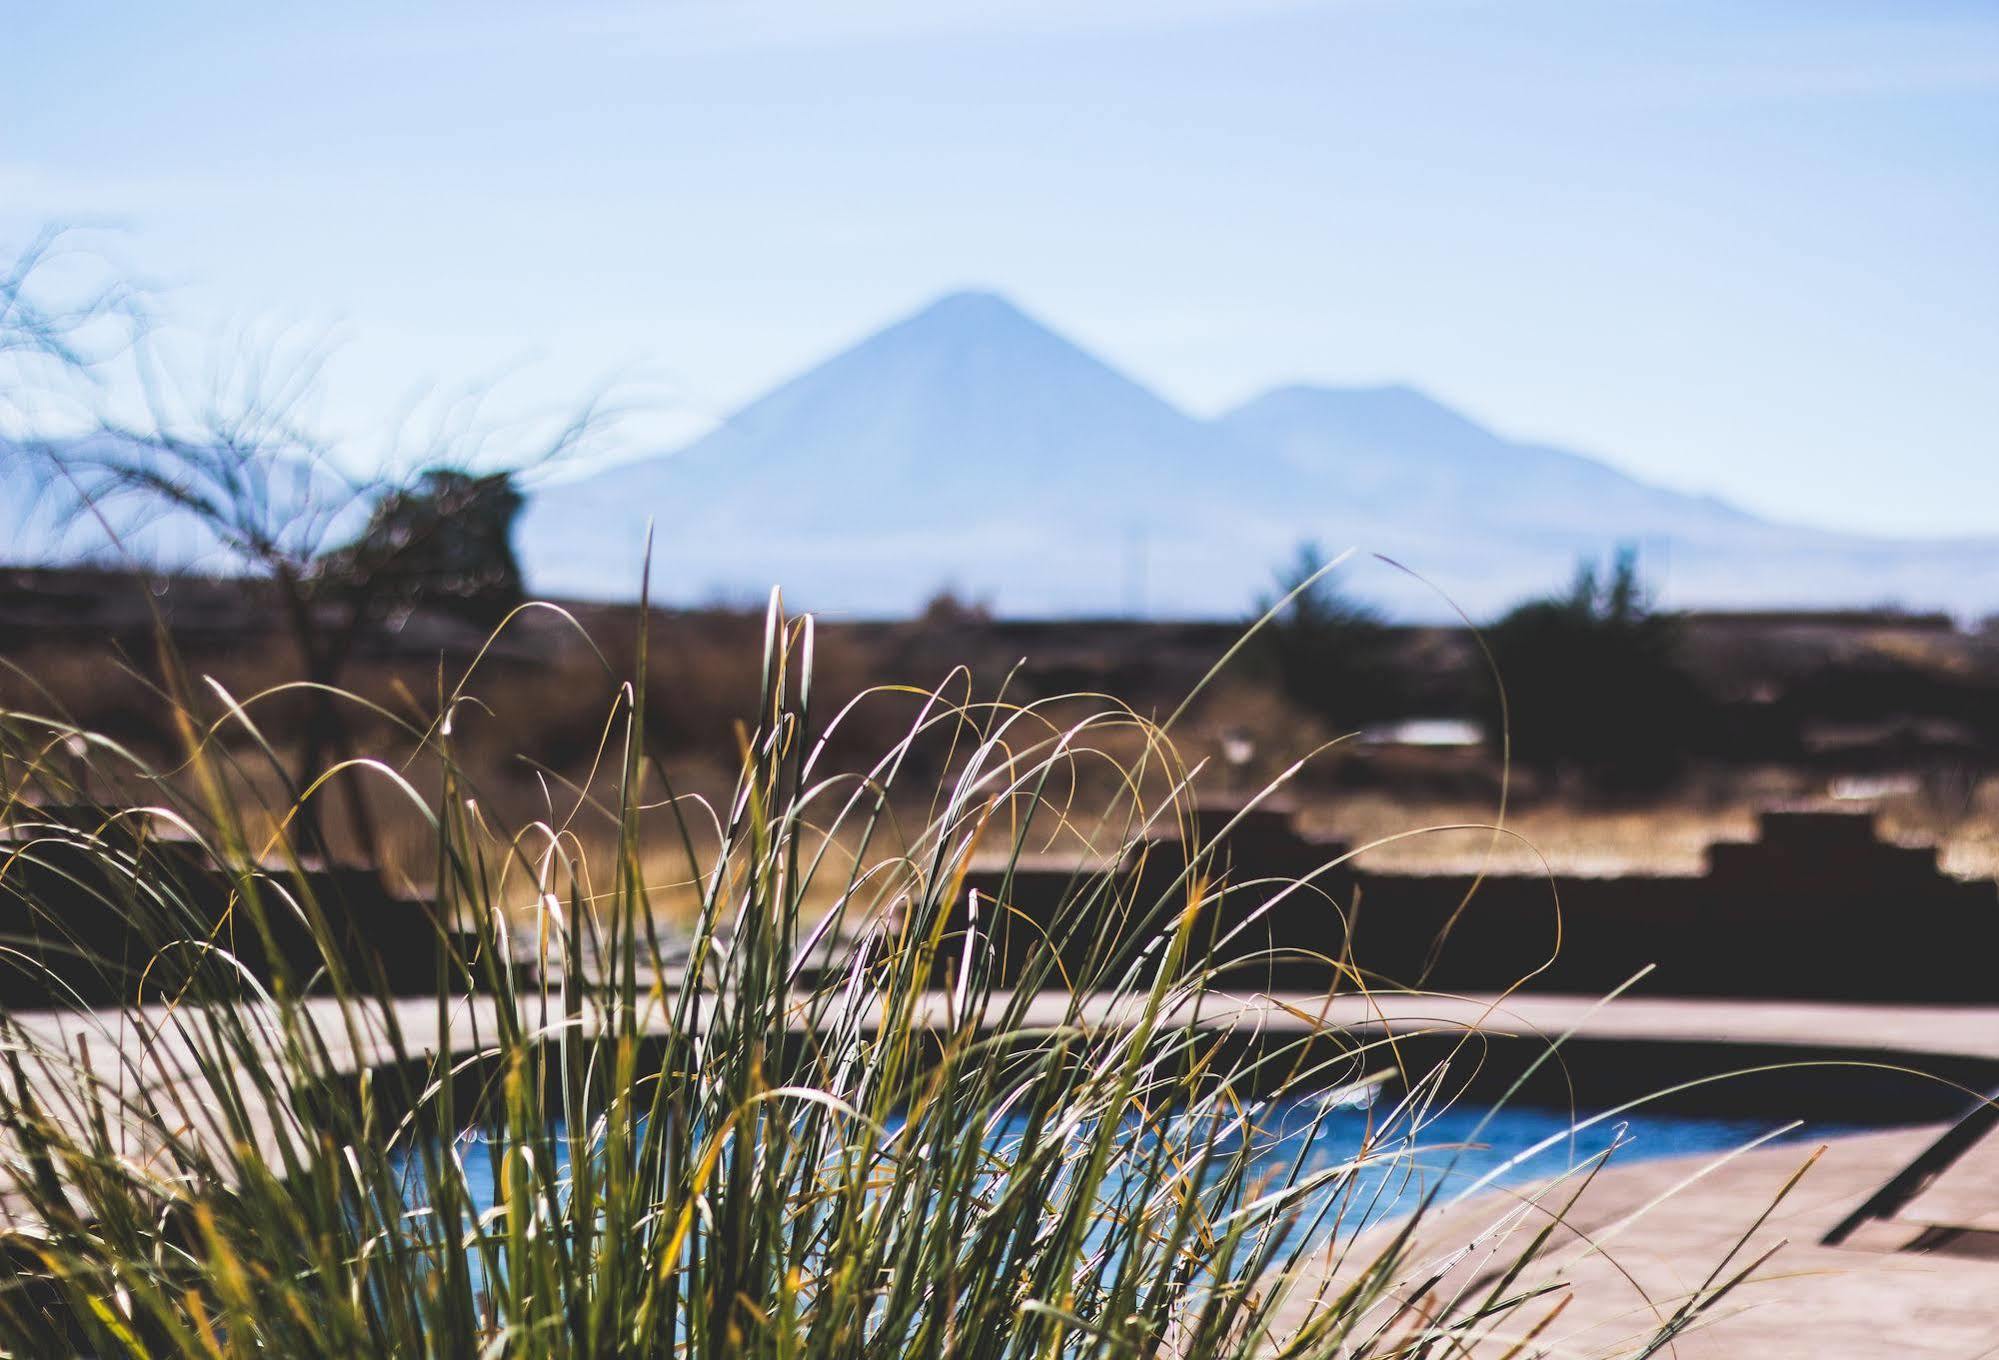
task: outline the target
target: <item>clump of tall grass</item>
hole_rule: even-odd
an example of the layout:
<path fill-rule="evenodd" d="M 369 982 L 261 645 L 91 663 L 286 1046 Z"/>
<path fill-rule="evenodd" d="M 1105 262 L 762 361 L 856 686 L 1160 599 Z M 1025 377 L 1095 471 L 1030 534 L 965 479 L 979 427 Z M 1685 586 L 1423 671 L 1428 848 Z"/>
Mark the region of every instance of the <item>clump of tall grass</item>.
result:
<path fill-rule="evenodd" d="M 1256 951 L 1209 952 L 1219 918 L 1247 927 L 1281 886 L 1234 883 L 1186 813 L 1200 773 L 1181 766 L 1164 725 L 1105 701 L 1049 707 L 918 695 L 907 735 L 864 769 L 823 765 L 843 720 L 815 705 L 812 620 L 784 618 L 772 602 L 756 709 L 727 804 L 681 797 L 645 747 L 643 681 L 628 685 L 603 730 L 599 780 L 550 792 L 548 819 L 512 829 L 489 822 L 454 756 L 453 719 L 476 701 L 466 685 L 448 694 L 415 765 L 362 767 L 430 828 L 432 989 L 395 998 L 382 959 L 346 944 L 294 808 L 247 808 L 232 761 L 270 746 L 255 698 L 182 699 L 185 762 L 164 772 L 55 717 L 3 714 L 6 824 L 0 883 L 53 883 L 117 909 L 138 941 L 79 941 L 128 960 L 110 1011 L 52 989 L 51 1010 L 0 1017 L 0 1173 L 11 1275 L 0 1287 L 0 1346 L 17 1355 L 760 1357 L 1429 1356 L 1519 1352 L 1559 1302 L 1536 1268 L 1567 1189 L 1491 1225 L 1510 1263 L 1463 1285 L 1418 1245 L 1434 1185 L 1395 1226 L 1380 1220 L 1408 1177 L 1439 1074 L 1399 1072 L 1386 1042 L 1328 1033 L 1251 1043 L 1208 1022 L 1224 992 L 1255 987 Z M 1017 976 L 1001 977 L 994 940 L 1011 928 L 1006 870 L 1081 824 L 1079 767 L 1134 749 L 1087 824 L 1114 832 L 1106 862 L 1173 853 L 1171 874 L 1085 868 Z M 1342 1097 L 1389 1085 L 1367 1141 L 1328 1159 L 1314 1136 Z M 77 796 L 79 771 L 126 796 L 96 821 L 48 811 Z M 192 850 L 224 876 L 225 910 L 207 911 L 183 872 Z M 903 769 L 926 742 L 948 752 L 938 786 L 911 794 Z M 696 898 L 691 928 L 668 932 L 653 900 L 667 889 Z M 1726 1286 L 1695 1293 L 1639 1349 L 1660 1345 Z M 1003 866 L 990 898 L 967 891 L 973 857 Z M 662 884 L 661 817 L 682 869 Z M 276 941 L 303 932 L 315 943 L 303 965 Z M 1149 834 L 1177 820 L 1189 831 L 1174 851 Z"/>

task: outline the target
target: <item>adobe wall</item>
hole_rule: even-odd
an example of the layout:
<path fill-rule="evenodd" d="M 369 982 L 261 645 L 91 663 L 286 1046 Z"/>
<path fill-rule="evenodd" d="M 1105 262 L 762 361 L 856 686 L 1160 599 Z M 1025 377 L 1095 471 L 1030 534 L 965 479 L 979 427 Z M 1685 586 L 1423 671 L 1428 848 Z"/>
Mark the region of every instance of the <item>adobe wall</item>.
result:
<path fill-rule="evenodd" d="M 1703 875 L 1602 877 L 1377 873 L 1341 867 L 1317 876 L 1310 889 L 1285 891 L 1253 880 L 1294 881 L 1337 859 L 1345 847 L 1301 838 L 1281 813 L 1257 813 L 1225 841 L 1231 894 L 1201 922 L 1209 961 L 1229 968 L 1234 988 L 1318 989 L 1332 983 L 1344 958 L 1372 980 L 1458 991 L 1491 991 L 1522 985 L 1538 990 L 1602 993 L 1655 964 L 1641 990 L 1653 994 L 1956 1002 L 1999 1001 L 1999 886 L 1943 875 L 1931 850 L 1884 843 L 1867 814 L 1785 810 L 1765 813 L 1756 842 L 1715 844 Z M 996 932 L 990 907 L 985 932 L 1003 935 L 1002 977 L 1015 980 L 1040 930 L 1068 940 L 1063 955 L 1072 975 L 1094 951 L 1137 931 L 1132 914 L 1164 899 L 1185 858 L 1175 842 L 1148 845 L 1143 863 L 1109 874 L 1079 875 L 1074 868 L 1036 868 L 1005 885 L 1020 928 Z M 997 875 L 975 872 L 967 882 L 992 900 L 1003 888 Z"/>
<path fill-rule="evenodd" d="M 151 840 L 142 852 L 95 808 L 36 809 L 44 824 L 0 828 L 0 1009 L 36 1009 L 78 1001 L 95 1006 L 130 1002 L 143 987 L 147 1001 L 174 994 L 205 955 L 193 946 L 155 955 L 150 940 L 215 941 L 255 978 L 269 985 L 277 958 L 301 981 L 323 969 L 325 956 L 309 927 L 285 899 L 312 900 L 324 911 L 333 944 L 365 992 L 379 979 L 394 994 L 424 994 L 434 989 L 440 946 L 430 903 L 398 898 L 371 871 L 349 868 L 274 869 L 265 893 L 268 942 L 240 901 L 237 883 L 189 843 Z M 90 835 L 102 827 L 111 853 L 92 852 L 54 828 L 56 822 Z M 144 867 L 137 878 L 119 866 L 125 855 L 142 854 Z"/>

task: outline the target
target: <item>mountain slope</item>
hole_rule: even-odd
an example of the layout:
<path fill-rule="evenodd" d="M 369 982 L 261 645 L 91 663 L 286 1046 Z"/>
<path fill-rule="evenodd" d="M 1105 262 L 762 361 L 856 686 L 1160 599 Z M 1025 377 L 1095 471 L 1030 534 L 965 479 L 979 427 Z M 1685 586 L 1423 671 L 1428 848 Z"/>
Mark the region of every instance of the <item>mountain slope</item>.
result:
<path fill-rule="evenodd" d="M 1507 440 L 1410 387 L 1344 388 L 1289 386 L 1272 390 L 1219 417 L 1218 428 L 1237 442 L 1275 454 L 1297 486 L 1309 486 L 1352 501 L 1367 515 L 1386 520 L 1411 517 L 1419 507 L 1434 513 L 1485 515 L 1519 533 L 1571 527 L 1579 508 L 1632 534 L 1732 532 L 1758 524 L 1753 517 L 1714 499 L 1690 496 L 1640 482 L 1599 461 L 1566 450 Z"/>
<path fill-rule="evenodd" d="M 1578 558 L 1636 542 L 1648 574 L 1670 603 L 1695 606 L 1865 605 L 1891 601 L 1979 616 L 1999 608 L 1999 540 L 1888 541 L 1771 523 L 1715 500 L 1648 485 L 1584 454 L 1504 438 L 1412 388 L 1279 387 L 1212 421 L 1195 419 L 992 293 L 957 293 L 941 299 L 781 385 L 687 448 L 534 490 L 517 538 L 532 588 L 544 594 L 618 598 L 637 594 L 648 522 L 654 523 L 653 596 L 671 602 L 756 601 L 777 582 L 799 606 L 846 614 L 904 614 L 947 585 L 1015 615 L 1160 614 L 1240 616 L 1301 539 L 1363 552 L 1346 576 L 1350 588 L 1409 618 L 1479 617 L 1566 582 Z M 25 451 L 0 444 L 0 563 L 56 560 L 86 552 L 115 561 L 96 522 L 30 498 Z M 139 560 L 228 569 L 207 536 L 173 517 L 131 516 L 121 527 Z"/>
<path fill-rule="evenodd" d="M 1215 432 L 994 295 L 950 295 L 773 390 L 687 449 L 540 492 L 523 522 L 522 543 L 532 579 L 543 589 L 595 594 L 612 581 L 634 582 L 646 515 L 658 514 L 654 578 L 676 594 L 752 596 L 779 579 L 804 603 L 868 613 L 907 609 L 944 584 L 993 597 L 1014 612 L 1092 612 L 1118 608 L 1134 534 L 1184 537 L 1194 558 L 1267 534 L 1262 505 L 1238 493 L 1248 481 L 1275 495 L 1283 468 L 1266 454 L 1220 459 Z M 1175 608 L 1235 609 L 1241 591 L 1175 597 Z"/>
<path fill-rule="evenodd" d="M 1310 508 L 1329 541 L 1364 545 L 1425 573 L 1457 605 L 1478 616 L 1562 581 L 1581 556 L 1602 556 L 1621 543 L 1638 546 L 1649 577 L 1672 604 L 1713 607 L 1908 604 L 1979 616 L 1999 605 L 1999 539 L 1887 540 L 1774 523 L 1720 501 L 1647 484 L 1594 459 L 1563 449 L 1506 439 L 1408 387 L 1346 389 L 1298 386 L 1275 389 L 1227 413 L 1215 423 L 1235 443 L 1262 449 L 1283 462 L 1297 505 Z M 1404 607 L 1434 614 L 1439 601 L 1408 596 L 1391 583 L 1387 593 Z"/>
<path fill-rule="evenodd" d="M 901 489 L 1020 479 L 1044 488 L 1100 493 L 1137 490 L 1120 479 L 1161 474 L 1175 478 L 1199 475 L 1208 447 L 1203 428 L 1144 388 L 992 294 L 964 293 L 947 296 L 761 398 L 683 455 L 703 471 L 745 474 L 759 495 L 795 486 L 794 477 L 844 468 Z"/>
<path fill-rule="evenodd" d="M 147 492 L 118 493 L 108 467 L 143 469 L 187 491 L 225 506 L 239 530 L 252 525 L 266 539 L 303 558 L 351 539 L 366 524 L 371 499 L 328 464 L 304 457 L 258 460 L 254 476 L 243 478 L 240 499 L 202 471 L 141 444 L 122 444 L 116 435 L 24 445 L 0 439 L 0 566 L 85 562 L 110 568 L 138 568 L 226 575 L 242 571 L 246 565 L 199 515 Z"/>
<path fill-rule="evenodd" d="M 75 486 L 64 481 L 49 459 L 63 448 L 30 447 L 0 439 L 0 566 L 88 560 L 110 566 L 133 565 L 171 569 L 227 570 L 228 562 L 210 533 L 187 513 L 131 501 L 98 506 L 94 511 L 79 507 Z"/>
<path fill-rule="evenodd" d="M 1109 613 L 1137 603 L 1154 613 L 1237 615 L 1269 584 L 1269 571 L 1302 538 L 1387 555 L 1436 584 L 1363 558 L 1349 575 L 1353 588 L 1413 617 L 1479 616 L 1564 583 L 1578 559 L 1633 541 L 1670 601 L 1706 605 L 1919 604 L 1979 613 L 1999 605 L 1999 547 L 1989 542 L 1895 543 L 1768 523 L 1716 500 L 1653 487 L 1579 453 L 1505 439 L 1411 388 L 1278 388 L 1211 422 L 1193 419 L 995 295 L 953 294 L 790 380 L 687 449 L 544 490 L 530 506 L 521 539 L 531 577 L 541 590 L 589 595 L 633 591 L 647 516 L 658 517 L 653 579 L 662 599 L 757 598 L 775 581 L 805 607 L 868 614 L 907 612 L 945 584 L 987 597 L 1011 614 Z"/>

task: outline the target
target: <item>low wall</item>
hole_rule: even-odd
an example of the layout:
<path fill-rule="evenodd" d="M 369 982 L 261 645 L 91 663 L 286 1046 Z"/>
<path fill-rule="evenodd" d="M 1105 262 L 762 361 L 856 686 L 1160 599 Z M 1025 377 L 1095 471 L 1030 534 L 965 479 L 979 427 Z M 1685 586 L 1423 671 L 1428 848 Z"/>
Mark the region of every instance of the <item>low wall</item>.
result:
<path fill-rule="evenodd" d="M 238 884 L 189 843 L 150 840 L 142 847 L 94 809 L 35 809 L 46 824 L 0 826 L 0 1009 L 29 1009 L 76 1004 L 103 1006 L 132 1002 L 142 987 L 149 1001 L 172 995 L 197 966 L 225 967 L 201 947 L 210 941 L 267 986 L 280 959 L 301 982 L 322 970 L 326 954 L 293 903 L 310 899 L 324 915 L 334 948 L 365 992 L 383 982 L 394 995 L 434 992 L 441 938 L 428 903 L 397 898 L 371 871 L 349 868 L 272 869 L 262 894 L 269 939 L 241 903 Z M 82 848 L 78 835 L 101 835 L 106 841 L 103 851 Z M 185 942 L 155 954 L 153 941 Z"/>
<path fill-rule="evenodd" d="M 1301 837 L 1281 810 L 1252 812 L 1220 845 L 1229 883 L 1237 886 L 1201 925 L 1208 960 L 1237 969 L 1236 985 L 1320 989 L 1333 982 L 1341 959 L 1378 981 L 1460 991 L 1494 991 L 1520 984 L 1546 991 L 1605 993 L 1653 964 L 1643 989 L 1652 994 L 1971 1002 L 1999 1001 L 1999 887 L 1940 873 L 1933 851 L 1882 842 L 1868 813 L 1782 810 L 1764 813 L 1756 842 L 1714 844 L 1702 875 L 1606 877 L 1380 873 L 1341 867 L 1314 875 L 1309 889 L 1283 892 L 1255 880 L 1290 883 L 1338 859 L 1345 847 Z M 989 868 L 974 870 L 967 885 L 1018 913 L 1010 930 L 992 926 L 1009 914 L 986 911 L 986 932 L 1000 936 L 1002 977 L 1015 978 L 1040 931 L 1062 938 L 1072 973 L 1095 948 L 1141 928 L 1122 907 L 1160 902 L 1186 858 L 1177 843 L 1163 840 L 1123 866 L 1091 873 L 1072 866 L 1037 866 L 1008 878 Z M 1203 840 L 1220 832 L 1227 810 L 1203 812 Z"/>

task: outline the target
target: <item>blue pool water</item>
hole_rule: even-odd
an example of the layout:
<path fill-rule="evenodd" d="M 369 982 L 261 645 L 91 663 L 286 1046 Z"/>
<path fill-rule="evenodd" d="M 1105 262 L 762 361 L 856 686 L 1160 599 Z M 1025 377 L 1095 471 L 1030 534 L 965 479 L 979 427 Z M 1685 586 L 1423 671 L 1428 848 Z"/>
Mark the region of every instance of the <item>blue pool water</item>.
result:
<path fill-rule="evenodd" d="M 1486 1186 L 1511 1186 L 1546 1180 L 1609 1153 L 1608 1166 L 1625 1166 L 1643 1160 L 1688 1156 L 1719 1156 L 1773 1134 L 1772 1143 L 1817 1140 L 1860 1130 L 1858 1125 L 1819 1122 L 1787 1127 L 1790 1121 L 1631 1112 L 1589 1123 L 1587 1113 L 1527 1106 L 1489 1113 L 1474 1107 L 1451 1107 L 1425 1117 L 1411 1136 L 1405 1123 L 1396 1125 L 1397 1137 L 1375 1144 L 1379 1162 L 1360 1178 L 1369 1197 L 1381 1186 L 1370 1217 L 1414 1208 L 1432 1190 L 1441 1200 Z M 1335 1110 L 1320 1121 L 1305 1162 L 1313 1170 L 1350 1160 L 1368 1141 L 1370 1114 L 1363 1110 Z M 1316 1111 L 1302 1100 L 1277 1115 L 1276 1131 L 1307 1128 Z M 1277 1140 L 1270 1155 L 1294 1156 L 1307 1135 L 1301 1131 Z"/>
<path fill-rule="evenodd" d="M 1611 1151 L 1610 1166 L 1668 1157 L 1723 1154 L 1775 1133 L 1774 1142 L 1812 1141 L 1861 1130 L 1865 1125 L 1816 1121 L 1787 1129 L 1784 1121 L 1634 1111 L 1593 1122 L 1578 1112 L 1526 1106 L 1491 1113 L 1472 1106 L 1444 1108 L 1417 1118 L 1404 1114 L 1393 1120 L 1394 1137 L 1382 1138 L 1383 1109 L 1341 1108 L 1321 1112 L 1317 1101 L 1306 1098 L 1279 1102 L 1260 1115 L 1262 1159 L 1274 1174 L 1287 1169 L 1304 1153 L 1301 1176 L 1350 1161 L 1367 1149 L 1368 1163 L 1339 1193 L 1345 1196 L 1344 1220 L 1372 1220 L 1415 1209 L 1427 1194 L 1443 1200 L 1488 1186 L 1513 1186 L 1550 1179 Z M 476 1134 L 461 1138 L 458 1148 L 480 1211 L 489 1208 L 492 1165 L 488 1147 Z M 1001 1128 L 991 1140 L 1000 1149 L 1018 1130 Z"/>

